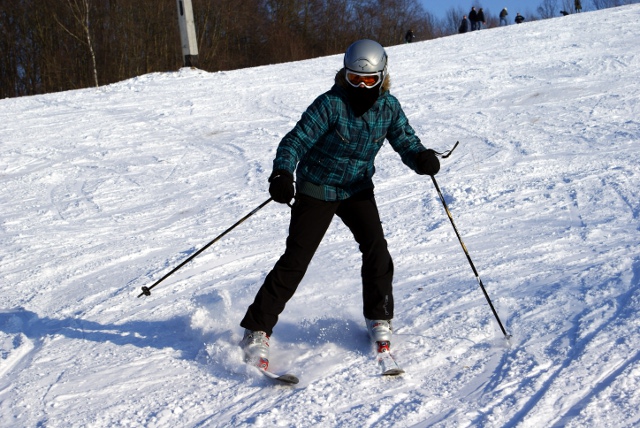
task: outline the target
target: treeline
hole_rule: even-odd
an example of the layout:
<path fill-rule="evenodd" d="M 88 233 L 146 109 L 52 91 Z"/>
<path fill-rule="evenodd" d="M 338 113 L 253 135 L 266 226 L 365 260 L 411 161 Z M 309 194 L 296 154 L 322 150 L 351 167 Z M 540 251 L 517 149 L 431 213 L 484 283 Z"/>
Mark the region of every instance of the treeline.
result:
<path fill-rule="evenodd" d="M 183 62 L 178 24 L 176 0 L 0 0 L 0 98 L 38 94 L 112 83 L 149 72 L 175 70 L 181 67 Z M 405 32 L 411 27 L 423 39 L 440 36 L 435 20 L 415 0 L 192 0 L 199 50 L 197 67 L 209 71 L 218 71 L 304 59 L 342 52 L 350 42 L 365 37 L 377 39 L 384 45 L 401 44 Z"/>
<path fill-rule="evenodd" d="M 0 98 L 39 94 L 107 84 L 151 72 L 177 70 L 183 63 L 178 25 L 176 0 L 0 0 Z M 361 38 L 372 38 L 387 46 L 403 43 L 406 31 L 411 28 L 419 40 L 426 40 L 456 33 L 460 19 L 468 10 L 451 9 L 446 18 L 439 20 L 423 8 L 418 0 L 192 0 L 198 43 L 197 67 L 209 71 L 227 70 L 303 59 L 340 53 L 352 42 Z M 497 25 L 497 10 L 494 15 L 487 13 L 489 27 Z"/>
<path fill-rule="evenodd" d="M 85 87 L 105 84 L 152 71 L 175 69 L 178 64 L 176 53 L 180 48 L 175 1 L 152 0 L 0 0 L 0 48 L 2 52 L 0 67 L 0 98 L 45 93 Z"/>

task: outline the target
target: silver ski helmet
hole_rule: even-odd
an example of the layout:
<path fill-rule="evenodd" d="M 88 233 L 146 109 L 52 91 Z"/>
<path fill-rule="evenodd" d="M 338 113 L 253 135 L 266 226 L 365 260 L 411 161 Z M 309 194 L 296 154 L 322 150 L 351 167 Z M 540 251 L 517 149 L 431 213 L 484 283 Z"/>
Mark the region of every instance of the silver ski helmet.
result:
<path fill-rule="evenodd" d="M 387 77 L 387 54 L 384 48 L 377 42 L 367 39 L 362 39 L 351 44 L 346 51 L 344 57 L 344 66 L 347 73 L 351 71 L 361 75 L 378 75 L 380 83 Z M 355 83 L 348 80 L 353 86 L 357 86 Z"/>

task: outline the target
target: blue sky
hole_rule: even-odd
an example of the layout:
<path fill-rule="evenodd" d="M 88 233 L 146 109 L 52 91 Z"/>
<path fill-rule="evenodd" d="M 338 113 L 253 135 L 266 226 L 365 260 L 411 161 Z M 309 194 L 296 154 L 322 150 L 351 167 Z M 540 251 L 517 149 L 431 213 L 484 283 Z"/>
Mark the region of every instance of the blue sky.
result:
<path fill-rule="evenodd" d="M 503 7 L 507 7 L 509 14 L 509 21 L 512 22 L 517 12 L 519 12 L 525 17 L 535 12 L 538 7 L 542 2 L 542 0 L 451 0 L 444 1 L 440 0 L 421 0 L 423 7 L 428 11 L 440 18 L 444 17 L 447 10 L 452 7 L 456 8 L 461 7 L 466 11 L 470 10 L 472 5 L 478 5 L 488 11 L 493 15 L 498 15 L 500 11 Z M 558 0 L 558 10 L 560 10 L 562 1 Z M 587 1 L 583 0 L 583 7 L 587 7 Z"/>

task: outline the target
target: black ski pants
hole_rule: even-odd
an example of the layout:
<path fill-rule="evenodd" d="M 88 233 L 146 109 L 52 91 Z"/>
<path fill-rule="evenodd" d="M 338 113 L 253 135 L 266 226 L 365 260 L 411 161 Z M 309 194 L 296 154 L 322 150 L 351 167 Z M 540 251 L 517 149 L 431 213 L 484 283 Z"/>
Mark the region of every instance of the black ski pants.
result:
<path fill-rule="evenodd" d="M 393 264 L 384 235 L 376 203 L 371 188 L 343 201 L 323 201 L 304 195 L 298 194 L 292 208 L 286 250 L 268 275 L 240 324 L 244 328 L 254 331 L 263 331 L 270 335 L 288 301 L 292 297 L 303 278 L 310 262 L 326 232 L 335 214 L 352 232 L 362 254 L 362 265 L 361 269 L 363 306 L 364 316 L 369 319 L 393 319 L 394 304 L 392 292 Z"/>

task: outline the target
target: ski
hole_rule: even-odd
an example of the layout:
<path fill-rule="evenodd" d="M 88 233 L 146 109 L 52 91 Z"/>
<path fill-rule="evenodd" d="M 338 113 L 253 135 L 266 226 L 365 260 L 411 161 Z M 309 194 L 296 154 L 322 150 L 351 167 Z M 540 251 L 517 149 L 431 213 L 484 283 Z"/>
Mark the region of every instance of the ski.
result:
<path fill-rule="evenodd" d="M 289 373 L 280 375 L 269 371 L 265 369 L 260 368 L 260 371 L 267 377 L 276 381 L 286 384 L 290 385 L 294 385 L 299 383 L 298 377 L 294 375 Z"/>
<path fill-rule="evenodd" d="M 391 353 L 389 348 L 390 344 L 388 341 L 380 341 L 376 342 L 377 348 L 377 362 L 381 369 L 381 374 L 384 376 L 397 376 L 405 373 L 403 369 L 397 363 Z"/>
<path fill-rule="evenodd" d="M 285 384 L 294 385 L 299 383 L 298 377 L 292 374 L 277 374 L 272 372 L 267 369 L 269 364 L 268 360 L 264 358 L 260 358 L 260 359 L 254 362 L 250 361 L 245 361 L 250 365 L 255 367 L 259 369 L 262 374 L 268 378 Z"/>

